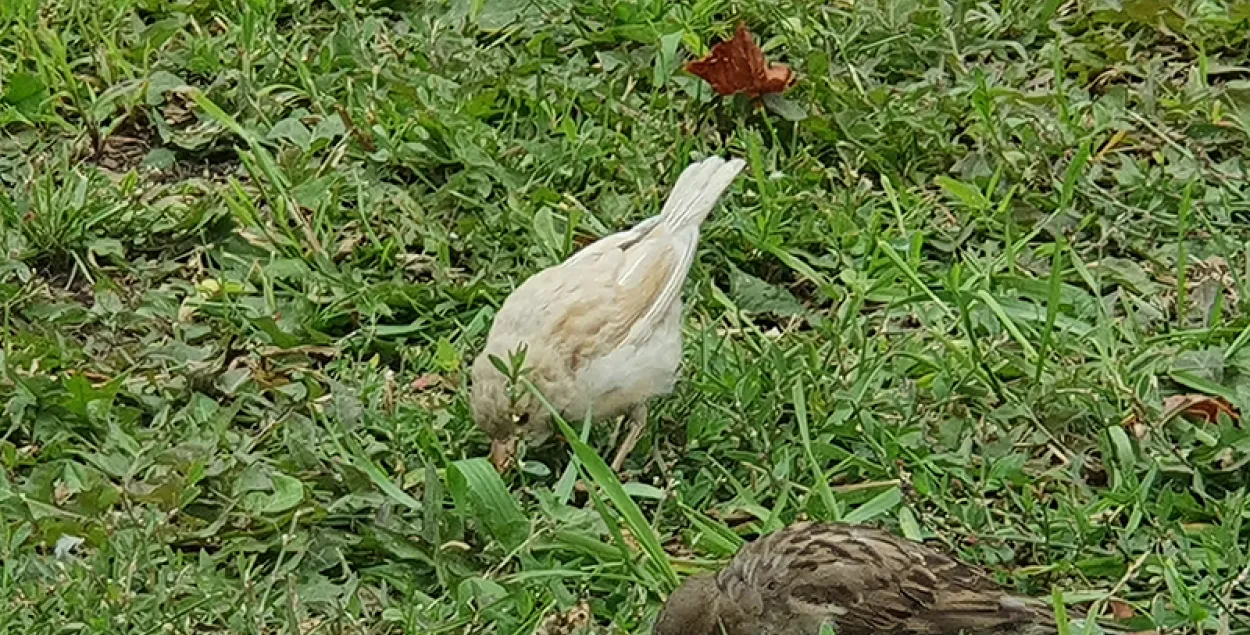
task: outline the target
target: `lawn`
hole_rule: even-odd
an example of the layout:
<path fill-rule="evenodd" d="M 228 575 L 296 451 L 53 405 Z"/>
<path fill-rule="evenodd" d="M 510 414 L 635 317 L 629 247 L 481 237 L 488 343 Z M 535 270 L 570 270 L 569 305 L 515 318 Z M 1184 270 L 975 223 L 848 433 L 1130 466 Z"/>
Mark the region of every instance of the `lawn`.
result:
<path fill-rule="evenodd" d="M 935 0 L 616 2 L 605 0 L 2 0 L 0 25 L 0 632 L 7 633 L 643 633 L 680 577 L 721 563 L 744 542 L 803 517 L 868 523 L 957 552 L 1019 592 L 1131 618 L 1133 630 L 1250 634 L 1250 427 L 1238 417 L 1250 407 L 1250 5 L 1198 0 Z M 744 157 L 749 165 L 707 222 L 687 290 L 685 361 L 676 393 L 652 403 L 653 422 L 618 480 L 597 457 L 612 455 L 611 430 L 570 422 L 569 435 L 528 450 L 519 468 L 497 476 L 467 407 L 467 370 L 503 297 L 527 276 L 596 239 L 656 213 L 682 168 L 709 154 Z M 771 58 L 796 70 L 785 109 L 719 96 L 682 66 L 731 33 L 743 19 Z"/>

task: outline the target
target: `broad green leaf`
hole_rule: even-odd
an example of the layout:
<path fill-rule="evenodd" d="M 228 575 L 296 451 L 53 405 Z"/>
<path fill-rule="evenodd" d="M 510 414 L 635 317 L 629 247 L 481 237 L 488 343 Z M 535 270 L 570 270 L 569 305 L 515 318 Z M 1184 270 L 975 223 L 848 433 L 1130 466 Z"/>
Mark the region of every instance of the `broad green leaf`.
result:
<path fill-rule="evenodd" d="M 263 511 L 267 513 L 280 513 L 288 510 L 296 506 L 303 500 L 304 492 L 303 482 L 295 478 L 281 473 L 271 473 L 270 478 L 274 490 L 265 503 Z"/>
<path fill-rule="evenodd" d="M 219 375 L 214 383 L 216 387 L 228 396 L 236 394 L 251 378 L 251 369 L 245 365 L 240 367 L 224 371 Z"/>
<path fill-rule="evenodd" d="M 267 139 L 287 141 L 306 151 L 309 149 L 312 139 L 312 132 L 297 118 L 291 117 L 279 121 L 271 128 L 267 135 Z"/>
<path fill-rule="evenodd" d="M 899 508 L 898 517 L 901 532 L 905 538 L 918 542 L 923 541 L 925 537 L 913 512 L 907 506 Z"/>
<path fill-rule="evenodd" d="M 980 211 L 989 209 L 991 205 L 990 201 L 975 186 L 944 176 L 938 176 L 935 181 L 942 189 L 968 207 L 974 210 Z"/>
<path fill-rule="evenodd" d="M 1112 426 L 1106 429 L 1110 440 L 1111 440 L 1118 462 L 1123 470 L 1131 472 L 1136 464 L 1136 456 L 1131 442 L 1127 434 L 1121 426 Z"/>
<path fill-rule="evenodd" d="M 179 76 L 164 70 L 157 70 L 152 72 L 147 81 L 145 100 L 148 105 L 154 106 L 164 102 L 164 92 L 176 90 L 187 86 L 186 82 Z"/>
<path fill-rule="evenodd" d="M 677 67 L 677 51 L 683 37 L 683 31 L 679 30 L 660 36 L 658 51 L 655 57 L 653 82 L 655 86 L 660 87 L 664 85 Z"/>
<path fill-rule="evenodd" d="M 440 337 L 437 342 L 435 356 L 435 362 L 440 369 L 450 372 L 455 371 L 460 367 L 460 355 L 457 350 L 446 337 Z"/>
<path fill-rule="evenodd" d="M 542 206 L 535 214 L 533 218 L 533 232 L 546 250 L 548 254 L 554 258 L 558 258 L 561 252 L 563 241 L 562 235 L 556 230 L 554 217 L 549 206 Z"/>
<path fill-rule="evenodd" d="M 447 470 L 448 488 L 463 513 L 475 519 L 496 539 L 508 549 L 513 549 L 522 543 L 528 535 L 529 523 L 497 472 L 487 459 L 479 457 L 454 462 Z"/>
<path fill-rule="evenodd" d="M 731 264 L 729 270 L 730 288 L 733 299 L 738 308 L 748 313 L 760 313 L 767 312 L 782 316 L 802 315 L 805 311 L 803 306 L 788 290 L 771 284 L 744 272 Z"/>
<path fill-rule="evenodd" d="M 788 121 L 797 122 L 805 120 L 808 115 L 807 110 L 802 106 L 796 102 L 778 93 L 768 93 L 763 95 L 761 99 L 768 110 Z"/>

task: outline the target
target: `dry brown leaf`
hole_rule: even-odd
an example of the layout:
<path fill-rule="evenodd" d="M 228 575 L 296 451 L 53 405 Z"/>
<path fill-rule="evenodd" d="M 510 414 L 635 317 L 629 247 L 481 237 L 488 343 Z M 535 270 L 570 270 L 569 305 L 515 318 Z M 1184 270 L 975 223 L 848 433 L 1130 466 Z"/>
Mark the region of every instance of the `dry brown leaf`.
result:
<path fill-rule="evenodd" d="M 1132 618 L 1135 613 L 1131 605 L 1123 601 L 1113 599 L 1108 602 L 1113 618 L 1117 620 L 1127 620 Z"/>
<path fill-rule="evenodd" d="M 441 383 L 442 377 L 437 374 L 424 374 L 412 381 L 410 385 L 411 389 L 415 391 L 421 391 Z"/>
<path fill-rule="evenodd" d="M 564 613 L 555 613 L 544 619 L 538 631 L 539 635 L 570 635 L 586 631 L 591 624 L 592 613 L 588 603 L 584 600 Z"/>
<path fill-rule="evenodd" d="M 1163 402 L 1163 412 L 1162 421 L 1167 422 L 1178 416 L 1183 414 L 1197 417 L 1208 423 L 1218 422 L 1218 415 L 1222 412 L 1234 420 L 1239 420 L 1239 412 L 1224 398 L 1203 394 L 1194 393 L 1174 395 L 1165 398 Z M 1149 432 L 1149 428 L 1139 418 L 1133 417 L 1128 422 L 1128 426 L 1136 438 L 1143 439 Z"/>
<path fill-rule="evenodd" d="M 341 240 L 335 248 L 334 260 L 339 261 L 352 254 L 364 239 L 363 234 L 353 234 Z"/>
<path fill-rule="evenodd" d="M 1179 414 L 1186 414 L 1198 416 L 1208 422 L 1214 422 L 1218 420 L 1218 414 L 1222 412 L 1235 420 L 1239 419 L 1239 415 L 1236 410 L 1229 402 L 1222 398 L 1203 394 L 1182 394 L 1170 396 L 1164 399 L 1164 419 L 1168 420 Z"/>
<path fill-rule="evenodd" d="M 53 502 L 59 506 L 63 505 L 72 497 L 73 492 L 65 482 L 58 481 L 54 487 L 53 496 Z"/>
<path fill-rule="evenodd" d="M 620 529 L 621 536 L 627 548 L 632 552 L 636 554 L 642 553 L 642 548 L 636 537 L 625 527 L 621 526 Z"/>
<path fill-rule="evenodd" d="M 787 89 L 794 81 L 793 71 L 785 64 L 769 64 L 744 23 L 739 23 L 734 37 L 715 45 L 706 57 L 686 64 L 687 71 L 707 81 L 718 94 L 724 96 L 742 92 L 753 98 L 757 98 L 766 93 L 779 93 Z"/>

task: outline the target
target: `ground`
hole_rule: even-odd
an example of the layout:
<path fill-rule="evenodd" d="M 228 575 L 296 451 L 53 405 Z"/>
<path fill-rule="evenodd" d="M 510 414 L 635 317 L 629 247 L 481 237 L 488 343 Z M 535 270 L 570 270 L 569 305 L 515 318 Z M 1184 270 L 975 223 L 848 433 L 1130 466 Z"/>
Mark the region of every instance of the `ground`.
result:
<path fill-rule="evenodd" d="M 1250 200 L 1246 142 L 1250 127 L 1250 5 L 1197 0 L 783 1 L 421 0 L 5 0 L 0 6 L 0 590 L 3 632 L 184 633 L 643 633 L 679 578 L 717 564 L 750 538 L 802 517 L 871 523 L 961 554 L 1019 592 L 1132 618 L 1131 629 L 1250 634 L 1250 429 L 1238 418 L 1250 404 Z M 497 476 L 467 409 L 466 369 L 503 297 L 526 277 L 594 239 L 656 213 L 680 170 L 708 153 L 745 157 L 750 165 L 708 221 L 688 286 L 685 364 L 676 394 L 651 404 L 654 422 L 618 480 L 597 458 L 612 452 L 606 431 L 530 449 L 520 469 Z M 718 96 L 681 66 L 732 33 L 739 19 L 798 77 L 783 108 Z"/>

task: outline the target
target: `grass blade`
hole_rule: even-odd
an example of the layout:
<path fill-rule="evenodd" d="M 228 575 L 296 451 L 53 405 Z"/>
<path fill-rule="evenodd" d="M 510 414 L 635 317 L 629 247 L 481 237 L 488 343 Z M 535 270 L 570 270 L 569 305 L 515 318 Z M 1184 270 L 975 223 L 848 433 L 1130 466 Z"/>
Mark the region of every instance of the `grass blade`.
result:
<path fill-rule="evenodd" d="M 879 494 L 867 502 L 848 513 L 841 521 L 855 524 L 865 523 L 887 513 L 902 503 L 903 498 L 900 488 L 895 486 Z"/>
<path fill-rule="evenodd" d="M 877 245 L 880 251 L 886 255 L 912 285 L 931 299 L 943 312 L 948 317 L 953 317 L 954 313 L 928 286 L 924 284 L 917 274 L 890 245 L 878 238 Z"/>
<path fill-rule="evenodd" d="M 1001 304 L 990 294 L 986 290 L 981 290 L 976 293 L 976 297 L 982 301 L 995 315 L 1001 324 L 1016 341 L 1025 353 L 1027 361 L 1035 362 L 1038 355 L 1037 351 L 1020 330 L 1014 321 L 1007 314 Z"/>
<path fill-rule="evenodd" d="M 1054 251 L 1052 255 L 1051 270 L 1049 280 L 1048 294 L 1045 325 L 1042 334 L 1042 339 L 1037 358 L 1035 370 L 1035 382 L 1040 384 L 1045 367 L 1046 355 L 1054 334 L 1055 321 L 1060 311 L 1062 280 L 1062 264 L 1066 243 L 1058 239 L 1053 245 Z"/>
<path fill-rule="evenodd" d="M 324 427 L 331 432 L 330 438 L 342 458 L 365 473 L 376 486 L 393 500 L 415 511 L 420 511 L 422 507 L 420 502 L 394 484 L 390 479 L 366 454 L 354 437 L 337 421 L 331 425 L 326 425 L 326 420 L 314 412 L 314 418 L 320 419 Z"/>
<path fill-rule="evenodd" d="M 675 588 L 679 580 L 669 561 L 659 538 L 635 502 L 627 493 L 611 468 L 589 445 L 583 442 L 531 382 L 525 381 L 526 388 L 548 408 L 553 419 L 571 447 L 576 458 L 580 461 L 588 479 L 600 489 L 621 516 L 624 523 L 648 557 L 652 566 L 669 588 Z"/>
<path fill-rule="evenodd" d="M 803 383 L 800 379 L 794 385 L 792 391 L 792 401 L 800 432 L 805 458 L 813 479 L 813 485 L 826 512 L 829 520 L 837 520 L 840 516 L 840 507 L 833 493 L 828 484 L 827 479 L 816 459 L 812 447 L 806 405 L 806 397 Z"/>

